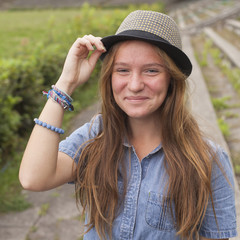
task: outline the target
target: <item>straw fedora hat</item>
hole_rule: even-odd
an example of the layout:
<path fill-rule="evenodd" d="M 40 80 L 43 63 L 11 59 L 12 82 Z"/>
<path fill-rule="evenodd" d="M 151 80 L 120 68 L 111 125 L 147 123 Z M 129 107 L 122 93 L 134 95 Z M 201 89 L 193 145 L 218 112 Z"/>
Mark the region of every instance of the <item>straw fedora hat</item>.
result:
<path fill-rule="evenodd" d="M 115 35 L 113 35 L 102 38 L 102 41 L 107 51 L 107 52 L 102 55 L 101 60 L 105 57 L 111 47 L 115 44 L 121 41 L 130 40 L 141 40 L 149 42 L 158 46 L 164 51 L 168 54 L 183 73 L 188 76 L 191 74 L 192 69 L 192 65 L 188 57 L 182 50 L 182 46 L 180 32 L 176 24 L 172 18 L 166 15 L 159 12 L 150 11 L 142 10 L 136 10 L 128 15 L 121 24 L 117 31 Z"/>

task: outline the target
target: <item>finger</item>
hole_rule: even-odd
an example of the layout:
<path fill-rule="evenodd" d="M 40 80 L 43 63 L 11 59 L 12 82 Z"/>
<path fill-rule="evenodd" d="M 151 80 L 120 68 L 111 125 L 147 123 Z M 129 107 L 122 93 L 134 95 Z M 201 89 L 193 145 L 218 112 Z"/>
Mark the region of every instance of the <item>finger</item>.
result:
<path fill-rule="evenodd" d="M 89 65 L 93 68 L 96 64 L 98 60 L 102 53 L 102 51 L 95 50 L 91 55 L 91 57 L 90 55 L 88 62 L 89 60 Z"/>
<path fill-rule="evenodd" d="M 77 43 L 78 47 L 80 47 L 85 46 L 89 51 L 93 51 L 94 49 L 93 44 L 84 36 L 83 38 L 79 38 L 77 39 Z"/>
<path fill-rule="evenodd" d="M 100 37 L 95 37 L 92 35 L 87 35 L 83 37 L 85 38 L 83 39 L 86 39 L 100 51 L 105 52 L 106 50 L 102 42 L 101 41 L 102 38 Z"/>

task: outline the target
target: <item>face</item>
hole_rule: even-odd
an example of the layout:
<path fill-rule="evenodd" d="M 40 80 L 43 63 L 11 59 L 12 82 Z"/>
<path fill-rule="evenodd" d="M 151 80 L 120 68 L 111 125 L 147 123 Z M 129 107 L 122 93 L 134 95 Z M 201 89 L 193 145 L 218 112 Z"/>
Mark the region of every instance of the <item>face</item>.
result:
<path fill-rule="evenodd" d="M 170 80 L 170 76 L 166 71 L 163 65 L 163 61 L 156 52 L 156 47 L 148 43 L 141 41 L 137 41 L 127 41 L 122 43 L 117 51 L 113 67 L 112 80 L 112 89 L 115 100 L 119 107 L 127 114 L 129 118 L 136 118 L 140 119 L 152 117 L 155 117 L 157 111 L 164 101 L 166 97 Z"/>

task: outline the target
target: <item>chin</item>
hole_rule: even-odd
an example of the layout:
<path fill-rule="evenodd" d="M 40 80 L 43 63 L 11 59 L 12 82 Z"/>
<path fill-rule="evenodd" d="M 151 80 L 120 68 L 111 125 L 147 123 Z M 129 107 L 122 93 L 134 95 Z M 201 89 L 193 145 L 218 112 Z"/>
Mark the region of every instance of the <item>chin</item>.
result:
<path fill-rule="evenodd" d="M 148 117 L 152 115 L 153 114 L 145 113 L 126 113 L 130 119 L 131 118 L 140 119 Z"/>
<path fill-rule="evenodd" d="M 151 118 L 155 118 L 157 117 L 158 119 L 159 114 L 158 109 L 152 109 L 152 111 L 149 110 L 151 109 L 145 109 L 145 112 L 143 109 L 140 111 L 136 111 L 137 109 L 136 110 L 135 108 L 135 112 L 133 108 L 132 111 L 129 111 L 129 108 L 128 111 L 124 111 L 129 118 L 138 119 L 147 119 L 147 117 L 150 121 Z"/>

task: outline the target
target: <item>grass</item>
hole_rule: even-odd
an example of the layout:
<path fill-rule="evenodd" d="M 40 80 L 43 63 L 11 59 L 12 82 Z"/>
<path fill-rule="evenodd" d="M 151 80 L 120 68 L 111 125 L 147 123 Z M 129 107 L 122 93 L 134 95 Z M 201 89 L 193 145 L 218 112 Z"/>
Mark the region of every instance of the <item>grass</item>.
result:
<path fill-rule="evenodd" d="M 36 232 L 38 228 L 36 227 L 38 226 L 33 225 L 30 230 L 30 232 Z"/>
<path fill-rule="evenodd" d="M 30 234 L 36 232 L 38 230 L 37 226 L 33 225 L 34 226 L 30 226 L 32 227 L 30 228 L 28 233 L 25 238 L 25 240 L 30 240 L 31 238 L 30 239 Z"/>
<path fill-rule="evenodd" d="M 44 205 L 43 203 L 38 213 L 39 216 L 45 216 L 47 213 L 50 206 L 49 203 L 45 203 Z"/>
<path fill-rule="evenodd" d="M 93 20 L 102 19 L 114 9 L 109 9 L 95 8 L 86 3 L 81 8 L 67 9 L 54 9 L 14 11 L 0 11 L 0 58 L 9 58 L 9 56 L 15 56 L 22 53 L 28 49 L 32 49 L 39 43 L 50 44 L 55 43 L 68 45 L 69 48 L 77 37 L 81 37 L 83 33 L 88 35 L 90 30 L 88 21 L 84 22 L 84 18 Z M 125 14 L 125 9 L 119 10 L 120 14 Z"/>
<path fill-rule="evenodd" d="M 24 50 L 27 47 L 31 48 L 35 46 L 39 42 L 42 40 L 46 40 L 46 36 L 50 44 L 53 40 L 54 41 L 62 42 L 64 38 L 68 35 L 71 30 L 70 27 L 74 19 L 79 17 L 80 13 L 80 9 L 69 9 L 63 10 L 60 9 L 56 10 L 38 10 L 16 11 L 11 11 L 1 12 L 0 17 L 0 57 L 6 57 L 13 56 Z M 72 42 L 73 39 L 69 39 L 69 43 Z"/>
<path fill-rule="evenodd" d="M 24 210 L 30 206 L 30 204 L 25 200 L 25 196 L 21 193 L 22 189 L 18 180 L 18 174 L 19 164 L 15 165 L 17 161 L 12 161 L 9 165 L 7 169 L 5 171 L 1 170 L 0 175 L 0 183 L 1 181 L 0 188 L 0 212 L 16 211 L 20 211 Z M 20 159 L 19 155 L 17 157 Z"/>
<path fill-rule="evenodd" d="M 127 6 L 111 8 L 93 7 L 86 3 L 83 4 L 81 8 L 32 10 L 17 11 L 19 10 L 11 11 L 0 11 L 0 58 L 7 58 L 10 56 L 16 56 L 27 48 L 32 49 L 37 43 L 42 42 L 49 44 L 53 42 L 58 43 L 67 43 L 69 47 L 77 37 L 80 37 L 86 34 L 91 34 L 95 35 L 95 33 L 102 37 L 111 29 L 115 32 L 117 27 L 115 21 L 116 19 L 121 21 L 129 12 L 138 9 L 146 9 L 158 11 L 164 11 L 164 4 L 160 2 L 150 4 L 128 5 Z M 86 20 L 90 19 L 91 24 Z"/>
<path fill-rule="evenodd" d="M 236 175 L 240 176 L 240 155 L 238 152 L 236 155 L 235 153 L 232 157 L 233 164 Z"/>
<path fill-rule="evenodd" d="M 229 108 L 229 105 L 225 102 L 231 98 L 227 96 L 228 97 L 216 98 L 212 98 L 212 102 L 214 107 L 217 111 Z"/>
<path fill-rule="evenodd" d="M 229 137 L 230 133 L 230 129 L 228 124 L 225 122 L 223 118 L 218 118 L 217 121 L 218 121 L 218 125 L 222 133 L 225 138 Z"/>
<path fill-rule="evenodd" d="M 240 96 L 240 69 L 236 67 L 232 66 L 231 62 L 230 62 L 218 48 L 214 46 L 212 40 L 204 40 L 203 48 L 201 52 L 195 52 L 195 56 L 198 62 L 201 67 L 204 67 L 208 65 L 208 60 L 207 60 L 209 53 L 213 59 L 215 64 L 228 79 L 232 84 L 235 89 L 238 93 Z"/>
<path fill-rule="evenodd" d="M 58 192 L 54 192 L 50 195 L 55 198 L 56 198 L 60 196 L 60 193 Z"/>
<path fill-rule="evenodd" d="M 240 96 L 240 69 L 236 67 L 233 67 L 230 61 L 226 58 L 224 56 L 218 48 L 214 47 L 212 42 L 211 41 L 207 41 L 207 45 L 206 43 L 205 46 L 204 51 L 209 51 L 209 52 L 214 60 L 215 64 L 220 68 L 222 72 L 228 79 L 232 84 L 235 89 L 238 93 Z"/>
<path fill-rule="evenodd" d="M 212 87 L 211 82 L 211 78 L 206 76 L 209 74 L 204 74 L 204 71 L 208 70 L 207 66 L 212 63 L 207 61 L 212 58 L 214 61 L 214 63 L 218 68 L 228 79 L 234 86 L 237 91 L 240 92 L 240 74 L 239 76 L 240 70 L 233 67 L 228 60 L 224 58 L 224 57 L 221 53 L 217 48 L 213 46 L 212 41 L 204 39 L 201 35 L 201 39 L 200 37 L 194 39 L 193 43 L 195 50 L 195 55 L 199 63 L 203 69 L 203 74 L 209 88 L 210 85 L 210 95 L 214 96 L 218 95 L 218 90 L 216 86 Z M 228 140 L 231 133 L 230 127 L 225 120 L 232 118 L 239 118 L 239 114 L 235 113 L 230 109 L 238 108 L 239 104 L 238 102 L 234 104 L 233 103 L 229 104 L 228 100 L 232 100 L 230 96 L 225 96 L 220 98 L 212 98 L 212 103 L 218 115 L 218 125 L 222 133 L 226 140 Z M 240 156 L 238 152 L 232 152 L 232 160 L 234 168 L 234 172 L 240 176 Z"/>
<path fill-rule="evenodd" d="M 228 118 L 238 118 L 239 116 L 239 114 L 231 112 L 232 111 L 229 111 L 225 113 L 225 117 Z"/>
<path fill-rule="evenodd" d="M 66 29 L 66 25 L 68 21 L 67 14 L 61 11 L 54 11 L 47 11 L 11 11 L 1 12 L 0 17 L 0 23 L 1 21 L 0 30 L 0 51 L 1 57 L 7 57 L 15 54 L 23 49 L 27 45 L 33 46 L 41 39 L 45 37 L 51 25 L 53 25 L 52 27 L 56 29 L 62 25 L 63 29 Z M 53 20 L 57 18 L 57 21 Z M 71 12 L 68 13 L 71 14 Z"/>

